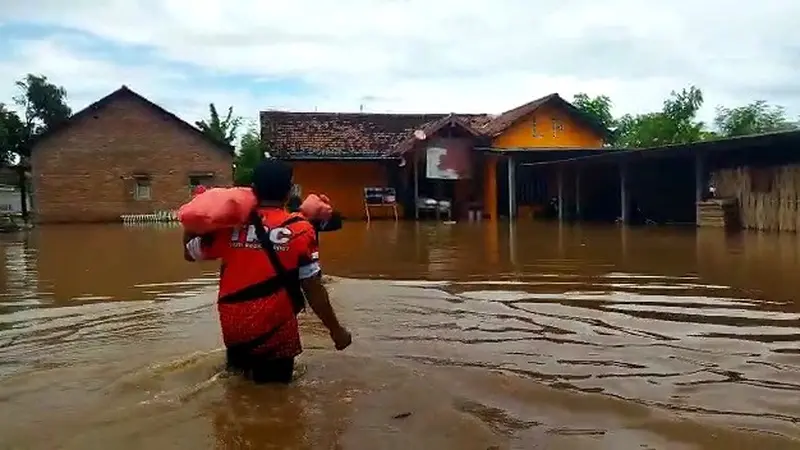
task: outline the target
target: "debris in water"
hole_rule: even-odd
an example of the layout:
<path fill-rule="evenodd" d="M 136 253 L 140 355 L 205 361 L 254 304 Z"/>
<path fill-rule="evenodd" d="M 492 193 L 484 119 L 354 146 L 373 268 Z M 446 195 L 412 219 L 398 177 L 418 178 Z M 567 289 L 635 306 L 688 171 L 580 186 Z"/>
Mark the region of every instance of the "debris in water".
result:
<path fill-rule="evenodd" d="M 405 412 L 403 413 L 398 414 L 394 416 L 393 415 L 393 419 L 403 419 L 411 416 L 413 414 L 410 412 Z"/>

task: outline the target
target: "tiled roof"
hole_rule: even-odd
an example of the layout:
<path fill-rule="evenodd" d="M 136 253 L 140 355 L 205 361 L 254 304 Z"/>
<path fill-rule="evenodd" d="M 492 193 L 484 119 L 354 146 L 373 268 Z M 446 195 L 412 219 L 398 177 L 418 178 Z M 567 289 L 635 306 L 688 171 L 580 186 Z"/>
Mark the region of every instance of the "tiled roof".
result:
<path fill-rule="evenodd" d="M 608 131 L 557 94 L 551 94 L 495 116 L 484 114 L 391 114 L 369 113 L 334 113 L 267 111 L 261 112 L 262 137 L 273 153 L 280 157 L 295 159 L 370 159 L 391 158 L 410 150 L 417 141 L 413 132 L 420 129 L 429 137 L 446 125 L 458 126 L 476 136 L 495 137 L 544 105 L 556 103 L 587 125 L 605 135 Z"/>
<path fill-rule="evenodd" d="M 269 148 L 280 157 L 311 159 L 315 158 L 350 159 L 369 159 L 390 157 L 396 146 L 413 135 L 414 131 L 446 118 L 450 114 L 388 114 L 366 113 L 334 113 L 263 111 L 261 115 L 262 136 Z M 487 115 L 479 114 L 459 115 L 461 121 L 470 126 L 476 124 L 481 126 L 489 120 Z"/>
<path fill-rule="evenodd" d="M 485 124 L 486 115 L 473 116 L 461 116 L 454 114 L 449 115 L 427 123 L 419 128 L 424 134 L 423 139 L 432 136 L 440 130 L 447 126 L 456 126 L 466 131 L 476 137 L 484 135 L 480 130 L 481 124 Z M 419 139 L 414 133 L 410 133 L 407 137 L 398 143 L 390 152 L 393 154 L 402 154 L 412 150 Z M 477 124 L 477 126 L 472 125 Z"/>
<path fill-rule="evenodd" d="M 537 99 L 505 112 L 496 117 L 485 126 L 483 132 L 490 136 L 495 137 L 503 132 L 519 120 L 529 115 L 554 98 L 558 97 L 558 94 L 551 94 L 544 97 Z"/>
<path fill-rule="evenodd" d="M 61 131 L 69 127 L 80 119 L 95 113 L 120 98 L 132 98 L 142 103 L 146 106 L 159 113 L 171 121 L 171 122 L 209 142 L 212 146 L 221 150 L 229 156 L 234 156 L 234 148 L 228 144 L 215 141 L 200 130 L 162 107 L 156 104 L 124 85 L 123 84 L 120 88 L 84 108 L 74 114 L 68 119 L 57 126 L 38 136 L 34 144 L 35 149 L 35 144 L 57 134 Z"/>
<path fill-rule="evenodd" d="M 609 132 L 603 126 L 570 103 L 562 98 L 557 93 L 553 93 L 507 111 L 494 118 L 483 128 L 483 132 L 490 137 L 495 137 L 501 134 L 520 120 L 528 116 L 543 106 L 556 103 L 561 107 L 565 109 L 576 118 L 592 129 L 604 136 Z"/>

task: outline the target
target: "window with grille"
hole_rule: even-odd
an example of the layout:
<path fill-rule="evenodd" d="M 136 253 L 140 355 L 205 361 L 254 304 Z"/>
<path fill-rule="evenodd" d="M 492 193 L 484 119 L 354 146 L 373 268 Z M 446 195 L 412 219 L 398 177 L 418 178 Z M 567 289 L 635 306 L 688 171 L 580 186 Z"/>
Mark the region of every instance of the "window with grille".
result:
<path fill-rule="evenodd" d="M 205 174 L 201 175 L 189 175 L 189 191 L 193 192 L 196 187 L 202 185 L 206 187 L 211 187 L 213 180 L 213 175 L 209 174 Z"/>
<path fill-rule="evenodd" d="M 151 188 L 151 181 L 149 177 L 140 176 L 135 178 L 134 197 L 135 200 L 150 200 L 152 195 Z"/>

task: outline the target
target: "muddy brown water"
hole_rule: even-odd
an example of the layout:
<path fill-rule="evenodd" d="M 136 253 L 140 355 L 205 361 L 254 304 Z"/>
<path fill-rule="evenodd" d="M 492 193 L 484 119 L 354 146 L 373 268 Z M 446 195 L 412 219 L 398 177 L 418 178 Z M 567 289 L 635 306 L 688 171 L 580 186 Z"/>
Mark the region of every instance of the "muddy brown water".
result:
<path fill-rule="evenodd" d="M 19 449 L 190 449 L 274 448 L 279 449 L 798 449 L 800 443 L 800 240 L 795 236 L 752 234 L 728 236 L 721 232 L 689 229 L 621 229 L 614 227 L 560 227 L 556 224 L 426 224 L 378 222 L 371 225 L 348 223 L 342 231 L 323 236 L 322 257 L 336 307 L 356 336 L 352 348 L 337 354 L 315 317 L 303 316 L 304 348 L 296 383 L 289 387 L 256 387 L 222 371 L 223 358 L 214 304 L 217 266 L 184 263 L 179 252 L 179 228 L 169 226 L 71 226 L 39 228 L 25 235 L 0 236 L 0 448 Z"/>

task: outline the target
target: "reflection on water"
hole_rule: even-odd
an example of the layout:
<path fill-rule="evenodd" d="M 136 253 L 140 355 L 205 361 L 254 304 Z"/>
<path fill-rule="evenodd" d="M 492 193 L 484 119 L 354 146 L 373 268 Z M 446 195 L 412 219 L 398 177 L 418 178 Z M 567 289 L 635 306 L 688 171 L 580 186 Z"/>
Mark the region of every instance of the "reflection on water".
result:
<path fill-rule="evenodd" d="M 437 224 L 377 222 L 347 224 L 341 232 L 323 235 L 321 254 L 337 307 L 358 338 L 345 354 L 332 352 L 325 332 L 312 317 L 303 316 L 304 353 L 298 382 L 290 388 L 260 388 L 224 374 L 214 307 L 215 264 L 191 265 L 181 260 L 179 228 L 102 226 L 40 228 L 24 236 L 3 236 L 0 311 L 0 399 L 13 418 L 0 422 L 0 448 L 96 448 L 98 442 L 119 442 L 122 448 L 344 448 L 349 449 L 626 448 L 798 448 L 800 408 L 795 398 L 800 387 L 800 308 L 796 298 L 800 288 L 800 240 L 796 236 L 751 234 L 730 235 L 714 230 L 558 226 L 526 223 Z M 53 433 L 42 437 L 42 426 Z"/>
<path fill-rule="evenodd" d="M 0 243 L 6 262 L 3 279 L 7 280 L 3 288 L 4 308 L 22 307 L 17 301 L 21 298 L 40 306 L 63 306 L 103 300 L 151 300 L 171 297 L 175 295 L 196 293 L 191 287 L 206 287 L 215 284 L 215 266 L 207 264 L 201 267 L 185 264 L 177 253 L 180 249 L 180 229 L 173 227 L 127 228 L 112 226 L 66 226 L 33 230 L 25 239 Z"/>

